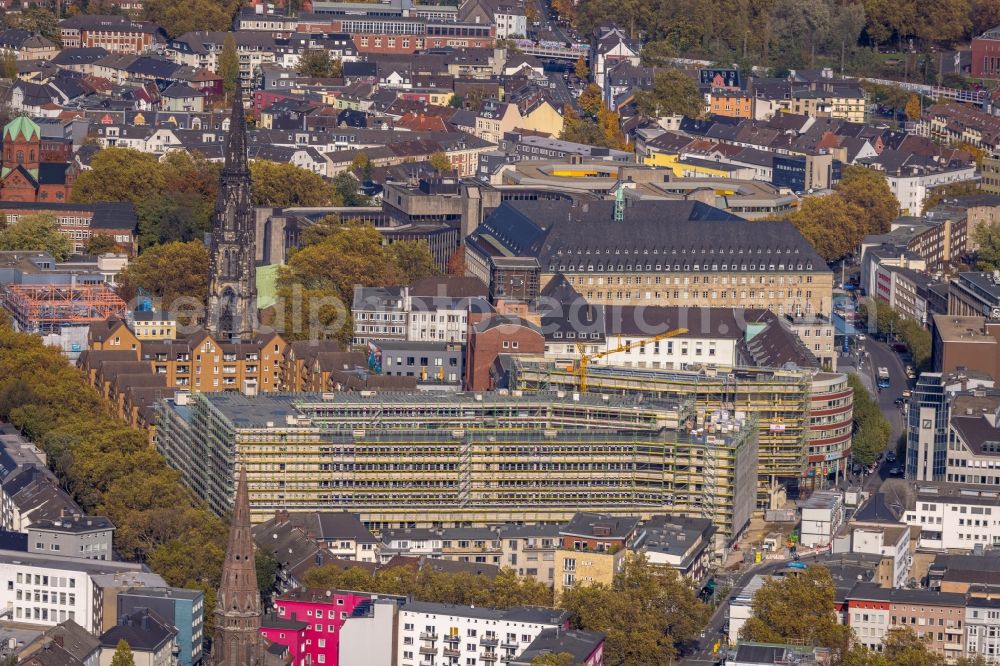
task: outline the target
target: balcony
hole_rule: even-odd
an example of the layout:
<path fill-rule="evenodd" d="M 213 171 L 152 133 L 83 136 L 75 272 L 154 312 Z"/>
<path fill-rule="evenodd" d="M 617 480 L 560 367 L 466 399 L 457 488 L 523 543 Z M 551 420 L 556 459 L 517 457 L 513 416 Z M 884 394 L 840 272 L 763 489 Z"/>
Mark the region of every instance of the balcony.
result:
<path fill-rule="evenodd" d="M 479 639 L 479 643 L 481 646 L 492 647 L 497 647 L 499 643 L 498 639 L 495 637 L 484 637 Z"/>
<path fill-rule="evenodd" d="M 486 662 L 496 662 L 498 659 L 498 654 L 491 652 L 484 652 L 480 657 L 480 659 Z"/>
<path fill-rule="evenodd" d="M 434 641 L 438 639 L 438 635 L 433 632 L 421 632 L 419 636 L 421 640 L 425 640 Z"/>
<path fill-rule="evenodd" d="M 461 642 L 461 636 L 456 634 L 454 635 L 446 635 L 443 640 L 448 643 L 456 644 Z"/>
<path fill-rule="evenodd" d="M 443 650 L 444 657 L 461 657 L 461 651 L 456 648 L 445 647 Z"/>
<path fill-rule="evenodd" d="M 433 647 L 420 646 L 419 653 L 425 655 L 437 655 L 437 649 Z"/>

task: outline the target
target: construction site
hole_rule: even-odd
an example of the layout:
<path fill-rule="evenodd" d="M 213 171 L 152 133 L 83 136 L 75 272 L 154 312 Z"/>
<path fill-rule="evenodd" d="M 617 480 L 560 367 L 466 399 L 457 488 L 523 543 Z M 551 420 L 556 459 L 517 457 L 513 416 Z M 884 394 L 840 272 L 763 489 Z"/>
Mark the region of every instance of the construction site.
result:
<path fill-rule="evenodd" d="M 693 401 L 638 399 L 556 391 L 546 392 L 499 391 L 482 393 L 348 393 L 245 396 L 237 394 L 196 394 L 161 403 L 157 447 L 212 509 L 221 514 L 229 510 L 236 460 L 246 467 L 252 488 L 250 499 L 255 520 L 266 520 L 277 508 L 297 511 L 342 510 L 358 513 L 373 529 L 392 527 L 445 527 L 493 524 L 499 522 L 563 522 L 579 511 L 643 517 L 668 514 L 708 518 L 718 527 L 720 538 L 731 542 L 749 525 L 757 479 L 757 418 L 742 412 L 698 409 Z"/>
<path fill-rule="evenodd" d="M 59 333 L 64 326 L 78 326 L 106 320 L 111 316 L 124 317 L 127 308 L 126 304 L 111 287 L 103 282 L 99 284 L 62 284 L 56 285 L 34 284 L 4 284 L 0 297 L 4 309 L 10 314 L 17 329 L 25 332 L 41 334 Z"/>

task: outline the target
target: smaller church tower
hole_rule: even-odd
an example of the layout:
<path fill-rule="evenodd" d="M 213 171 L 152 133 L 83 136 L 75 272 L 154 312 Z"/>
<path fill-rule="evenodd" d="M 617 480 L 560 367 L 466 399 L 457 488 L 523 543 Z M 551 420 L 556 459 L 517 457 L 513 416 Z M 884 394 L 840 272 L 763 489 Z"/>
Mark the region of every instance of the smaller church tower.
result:
<path fill-rule="evenodd" d="M 265 662 L 265 641 L 261 633 L 262 607 L 255 569 L 254 547 L 251 529 L 248 483 L 245 467 L 241 466 L 237 487 L 230 534 L 215 611 L 216 627 L 212 650 L 214 666 L 263 666 Z"/>
<path fill-rule="evenodd" d="M 234 98 L 224 164 L 220 177 L 219 188 L 214 210 L 210 255 L 209 298 L 206 328 L 223 340 L 234 338 L 246 340 L 252 337 L 257 323 L 256 262 L 256 229 L 252 206 L 251 179 L 248 163 L 246 125 L 241 89 L 238 85 Z"/>

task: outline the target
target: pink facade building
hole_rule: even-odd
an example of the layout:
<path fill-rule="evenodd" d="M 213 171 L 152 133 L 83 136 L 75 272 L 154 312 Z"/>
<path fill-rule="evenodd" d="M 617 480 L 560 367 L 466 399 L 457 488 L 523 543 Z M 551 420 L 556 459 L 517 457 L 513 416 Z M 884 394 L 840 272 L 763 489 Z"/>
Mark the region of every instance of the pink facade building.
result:
<path fill-rule="evenodd" d="M 306 666 L 323 664 L 329 666 L 338 666 L 340 633 L 345 621 L 354 613 L 364 611 L 372 602 L 371 596 L 364 593 L 344 591 L 297 588 L 274 599 L 274 610 L 276 617 L 269 623 L 266 618 L 262 631 L 269 640 L 288 646 L 294 658 L 293 666 Z M 300 623 L 306 626 L 300 630 L 296 629 Z"/>

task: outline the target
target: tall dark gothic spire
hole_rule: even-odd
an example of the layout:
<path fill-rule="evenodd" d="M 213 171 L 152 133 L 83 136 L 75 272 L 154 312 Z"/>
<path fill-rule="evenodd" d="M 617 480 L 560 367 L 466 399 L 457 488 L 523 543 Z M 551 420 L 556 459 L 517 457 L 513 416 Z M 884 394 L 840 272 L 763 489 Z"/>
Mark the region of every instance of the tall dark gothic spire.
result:
<path fill-rule="evenodd" d="M 251 190 L 252 184 L 248 165 L 246 123 L 241 91 L 238 85 L 233 102 L 224 166 L 221 172 L 219 188 L 213 216 L 208 314 L 206 328 L 223 339 L 237 338 L 249 339 L 255 330 L 257 319 L 256 296 L 256 228 L 253 214 Z"/>
<path fill-rule="evenodd" d="M 216 632 L 213 644 L 214 665 L 223 666 L 258 666 L 264 663 L 264 641 L 260 632 L 262 612 L 261 600 L 256 577 L 253 540 L 251 530 L 248 484 L 245 466 L 241 466 L 237 486 L 230 534 L 215 611 Z"/>

